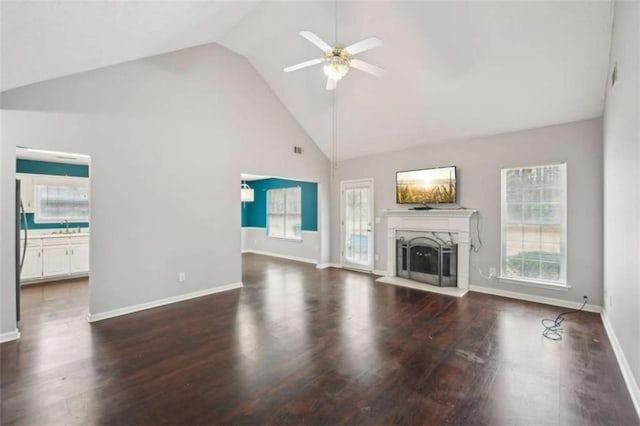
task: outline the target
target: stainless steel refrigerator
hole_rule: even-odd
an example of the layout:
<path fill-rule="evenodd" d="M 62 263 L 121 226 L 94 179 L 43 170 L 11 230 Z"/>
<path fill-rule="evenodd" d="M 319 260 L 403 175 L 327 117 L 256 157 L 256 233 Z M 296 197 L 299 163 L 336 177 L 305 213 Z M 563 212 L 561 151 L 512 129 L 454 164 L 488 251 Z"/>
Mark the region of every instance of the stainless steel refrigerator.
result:
<path fill-rule="evenodd" d="M 26 252 L 27 229 L 26 228 L 26 215 L 23 208 L 21 200 L 21 195 L 20 180 L 16 178 L 15 210 L 15 274 L 16 296 L 16 320 L 19 321 L 20 319 L 21 272 Z M 24 218 L 25 227 L 24 242 L 21 247 L 20 241 L 21 239 L 21 218 Z"/>

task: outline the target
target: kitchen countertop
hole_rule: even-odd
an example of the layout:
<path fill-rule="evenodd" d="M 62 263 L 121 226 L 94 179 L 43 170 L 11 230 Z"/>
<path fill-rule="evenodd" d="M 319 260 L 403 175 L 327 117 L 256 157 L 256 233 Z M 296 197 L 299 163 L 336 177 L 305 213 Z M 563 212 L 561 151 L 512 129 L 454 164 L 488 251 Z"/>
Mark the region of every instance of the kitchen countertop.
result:
<path fill-rule="evenodd" d="M 28 234 L 28 239 L 39 238 L 58 238 L 81 237 L 89 237 L 89 230 L 78 232 L 57 234 L 53 234 L 51 230 L 29 230 L 27 236 Z M 24 231 L 21 231 L 21 238 L 24 239 Z"/>

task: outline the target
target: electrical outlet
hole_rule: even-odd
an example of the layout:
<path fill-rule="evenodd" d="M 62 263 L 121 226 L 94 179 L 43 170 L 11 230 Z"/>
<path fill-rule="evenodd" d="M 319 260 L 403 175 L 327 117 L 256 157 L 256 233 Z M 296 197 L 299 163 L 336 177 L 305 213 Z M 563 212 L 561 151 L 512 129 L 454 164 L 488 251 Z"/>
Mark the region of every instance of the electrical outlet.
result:
<path fill-rule="evenodd" d="M 489 277 L 491 278 L 496 277 L 496 269 L 495 267 L 491 267 L 490 269 L 489 267 Z"/>
<path fill-rule="evenodd" d="M 186 280 L 186 272 L 179 272 L 178 277 L 178 281 L 181 282 L 187 281 Z"/>

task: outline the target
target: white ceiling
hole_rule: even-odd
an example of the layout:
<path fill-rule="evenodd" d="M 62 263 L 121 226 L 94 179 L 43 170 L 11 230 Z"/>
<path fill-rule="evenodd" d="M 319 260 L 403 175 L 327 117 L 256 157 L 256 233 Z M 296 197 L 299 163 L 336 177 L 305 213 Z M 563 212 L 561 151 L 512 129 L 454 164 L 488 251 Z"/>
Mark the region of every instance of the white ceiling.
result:
<path fill-rule="evenodd" d="M 383 40 L 384 46 L 359 57 L 388 70 L 381 80 L 353 69 L 339 84 L 336 94 L 338 140 L 338 157 L 342 159 L 401 149 L 420 144 L 494 134 L 602 116 L 607 69 L 611 15 L 609 2 L 550 1 L 546 2 L 491 2 L 339 1 L 337 22 L 339 43 L 348 44 L 375 35 Z M 319 56 L 319 50 L 296 34 L 302 30 L 311 30 L 332 44 L 335 36 L 335 2 L 2 2 L 2 90 L 31 83 L 182 48 L 215 41 L 247 57 L 291 113 L 330 158 L 333 93 L 325 91 L 321 65 L 285 75 L 281 68 Z"/>

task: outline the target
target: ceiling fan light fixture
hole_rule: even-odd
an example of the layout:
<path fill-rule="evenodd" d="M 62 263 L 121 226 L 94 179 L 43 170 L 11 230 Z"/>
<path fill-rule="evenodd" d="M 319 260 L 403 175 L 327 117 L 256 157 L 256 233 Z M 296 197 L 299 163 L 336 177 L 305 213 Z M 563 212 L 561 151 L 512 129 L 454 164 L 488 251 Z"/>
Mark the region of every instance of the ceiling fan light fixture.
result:
<path fill-rule="evenodd" d="M 349 70 L 349 66 L 346 60 L 339 56 L 333 56 L 323 67 L 324 74 L 328 77 L 336 81 L 340 80 L 347 74 Z"/>

